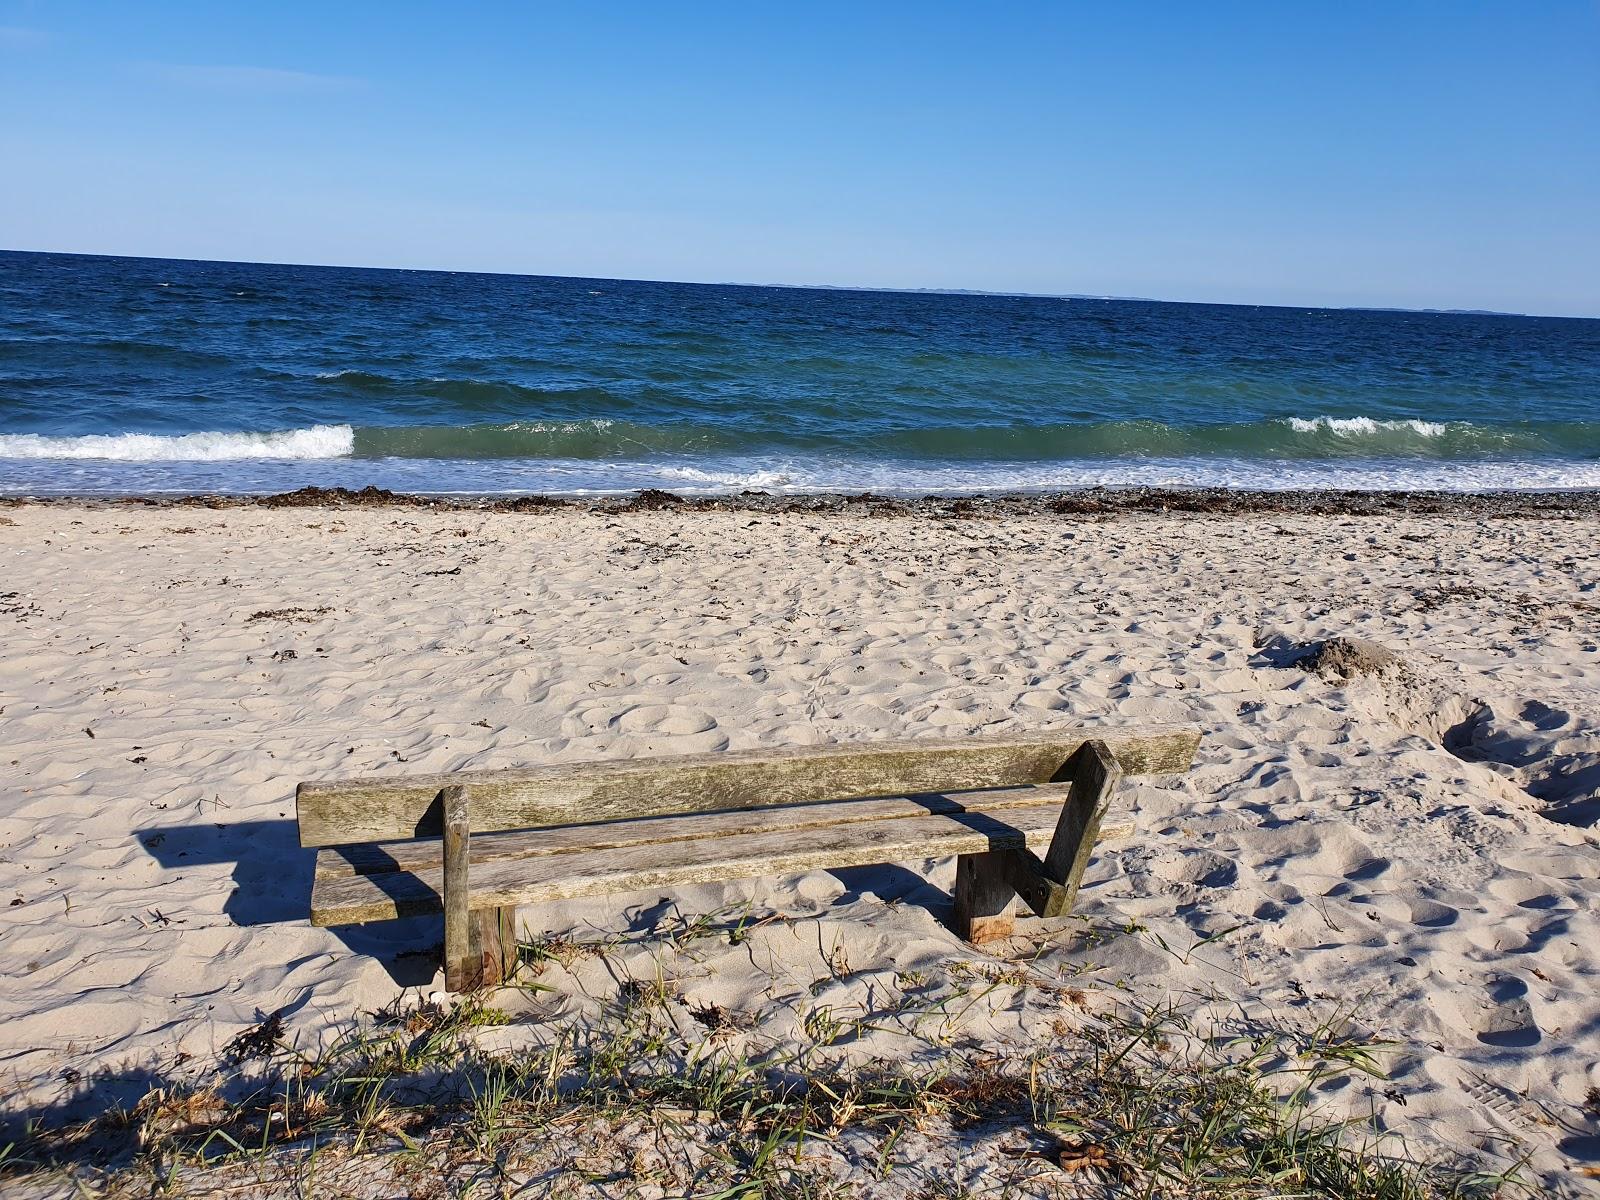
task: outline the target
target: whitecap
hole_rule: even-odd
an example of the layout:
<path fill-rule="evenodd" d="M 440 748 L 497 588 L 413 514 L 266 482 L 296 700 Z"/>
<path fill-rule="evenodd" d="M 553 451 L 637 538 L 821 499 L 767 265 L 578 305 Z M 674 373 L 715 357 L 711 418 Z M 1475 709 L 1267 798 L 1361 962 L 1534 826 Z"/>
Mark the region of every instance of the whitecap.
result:
<path fill-rule="evenodd" d="M 1312 433 L 1323 430 L 1342 436 L 1372 435 L 1385 431 L 1406 430 L 1424 437 L 1442 436 L 1447 430 L 1446 424 L 1418 419 L 1376 419 L 1365 416 L 1343 417 L 1319 416 L 1312 418 L 1290 417 L 1286 421 L 1295 432 Z"/>
<path fill-rule="evenodd" d="M 326 459 L 350 456 L 354 445 L 354 429 L 346 424 L 267 432 L 235 432 L 203 431 L 180 435 L 130 433 L 71 436 L 54 436 L 27 434 L 0 435 L 0 459 L 93 459 L 136 462 L 199 462 L 256 459 Z"/>

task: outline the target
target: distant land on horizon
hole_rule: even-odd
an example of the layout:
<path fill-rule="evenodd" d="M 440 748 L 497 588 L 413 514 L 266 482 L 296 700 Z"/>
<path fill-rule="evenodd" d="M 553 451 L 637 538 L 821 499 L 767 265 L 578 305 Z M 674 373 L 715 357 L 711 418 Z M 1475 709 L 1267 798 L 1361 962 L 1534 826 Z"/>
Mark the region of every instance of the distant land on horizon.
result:
<path fill-rule="evenodd" d="M 1229 301 L 1171 300 L 1133 295 L 1070 293 L 1047 293 L 951 288 L 901 288 L 858 285 L 807 284 L 779 284 L 754 285 L 808 290 L 830 290 L 949 295 L 972 295 L 1070 300 L 1089 300 L 1165 304 L 1209 305 L 1228 307 L 1308 309 L 1334 311 L 1389 312 L 1454 315 L 1542 317 L 1546 315 L 1503 310 L 1468 308 L 1420 308 L 1373 305 L 1294 305 Z M 1592 320 L 1600 318 L 1552 316 L 1548 319 Z M 724 282 L 717 286 L 752 286 Z"/>
<path fill-rule="evenodd" d="M 268 262 L 248 259 L 208 259 L 0 248 L 0 254 L 11 254 L 98 259 L 128 259 L 155 262 L 206 263 L 340 270 L 364 270 L 542 279 L 579 279 L 603 282 L 679 284 L 690 286 L 741 287 L 925 295 L 978 296 L 1231 307 L 1514 317 L 1571 320 L 1600 320 L 1600 317 L 1533 313 L 1494 309 L 1280 303 L 1167 299 L 1134 295 L 1082 293 L 1048 293 L 986 289 L 880 286 L 855 284 L 666 280 L 601 276 L 565 276 L 523 271 L 464 270 L 456 268 L 379 266 L 356 264 Z"/>

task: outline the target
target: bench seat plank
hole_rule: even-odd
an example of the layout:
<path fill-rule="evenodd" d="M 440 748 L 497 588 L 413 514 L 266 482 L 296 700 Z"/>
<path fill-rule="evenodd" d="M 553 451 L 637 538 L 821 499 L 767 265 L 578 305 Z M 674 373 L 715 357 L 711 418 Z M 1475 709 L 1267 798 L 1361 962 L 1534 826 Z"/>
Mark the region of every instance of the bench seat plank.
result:
<path fill-rule="evenodd" d="M 1070 793 L 1071 784 L 1048 784 L 1036 786 L 789 805 L 511 831 L 473 834 L 472 865 L 558 853 L 846 824 L 903 817 L 975 811 L 997 811 L 1013 807 L 1046 803 L 1064 804 Z M 440 864 L 440 839 L 412 839 L 401 841 L 326 848 L 319 853 L 315 872 L 320 877 L 424 871 Z"/>
<path fill-rule="evenodd" d="M 298 826 L 303 847 L 346 845 L 442 835 L 441 791 L 457 784 L 471 791 L 471 833 L 773 805 L 938 791 L 1007 787 L 1050 782 L 1087 739 L 1103 739 L 1127 775 L 1183 771 L 1190 766 L 1199 738 L 1197 729 L 1154 725 L 1102 728 L 1086 726 L 991 738 L 919 739 L 551 765 L 540 767 L 301 783 L 296 794 Z"/>
<path fill-rule="evenodd" d="M 472 909 L 505 907 L 657 887 L 968 854 L 1023 847 L 1047 848 L 1059 821 L 1065 784 L 961 798 L 942 794 L 949 812 L 932 812 L 923 800 L 902 797 L 535 830 L 473 838 L 470 888 Z M 321 852 L 312 897 L 312 923 L 322 927 L 441 912 L 442 862 L 440 843 L 436 840 L 383 847 L 349 847 Z M 1102 831 L 1102 839 L 1131 831 L 1131 823 L 1114 815 Z M 396 860 L 380 871 L 374 854 Z M 858 805 L 861 818 L 852 820 L 846 809 Z"/>

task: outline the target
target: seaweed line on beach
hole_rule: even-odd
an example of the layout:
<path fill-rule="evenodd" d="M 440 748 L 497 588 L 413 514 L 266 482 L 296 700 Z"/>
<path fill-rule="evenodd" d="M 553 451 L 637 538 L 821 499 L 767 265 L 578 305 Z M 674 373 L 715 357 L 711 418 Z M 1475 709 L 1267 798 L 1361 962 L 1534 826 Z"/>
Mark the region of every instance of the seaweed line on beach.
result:
<path fill-rule="evenodd" d="M 946 519 L 988 519 L 1043 516 L 1102 517 L 1139 513 L 1189 513 L 1206 515 L 1403 516 L 1576 519 L 1600 516 L 1600 491 L 1517 491 L 1481 492 L 1311 490 L 1260 491 L 1207 488 L 1096 487 L 1062 492 L 902 497 L 869 492 L 781 494 L 752 490 L 726 495 L 686 496 L 655 489 L 613 496 L 488 495 L 450 496 L 402 493 L 372 486 L 360 489 L 309 486 L 291 492 L 266 495 L 0 497 L 0 507 L 39 505 L 241 508 L 406 508 L 513 513 L 574 511 L 613 514 L 665 511 L 683 512 L 820 513 L 878 517 L 926 517 Z"/>

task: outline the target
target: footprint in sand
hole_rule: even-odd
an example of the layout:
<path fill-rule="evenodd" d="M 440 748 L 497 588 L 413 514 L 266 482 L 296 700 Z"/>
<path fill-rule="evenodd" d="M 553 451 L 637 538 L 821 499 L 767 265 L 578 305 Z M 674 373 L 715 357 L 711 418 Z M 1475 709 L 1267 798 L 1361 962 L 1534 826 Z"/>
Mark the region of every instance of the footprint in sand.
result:
<path fill-rule="evenodd" d="M 1571 722 L 1571 714 L 1563 709 L 1555 708 L 1536 700 L 1529 700 L 1524 705 L 1519 715 L 1522 720 L 1542 732 L 1549 732 L 1563 728 Z"/>
<path fill-rule="evenodd" d="M 1519 978 L 1510 975 L 1491 979 L 1485 992 L 1475 996 L 1459 991 L 1440 996 L 1448 1017 L 1454 1009 L 1455 1022 L 1473 1031 L 1478 1041 L 1487 1045 L 1505 1048 L 1526 1048 L 1538 1044 L 1543 1037 L 1528 1000 L 1529 986 Z"/>
<path fill-rule="evenodd" d="M 1459 910 L 1431 900 L 1420 899 L 1410 902 L 1409 920 L 1415 925 L 1426 928 L 1443 928 L 1454 924 L 1459 918 Z"/>
<path fill-rule="evenodd" d="M 1550 890 L 1548 883 L 1534 876 L 1518 875 L 1503 875 L 1490 881 L 1487 890 L 1494 899 L 1524 908 L 1544 909 L 1558 907 L 1562 902 L 1562 898 Z"/>
<path fill-rule="evenodd" d="M 1069 708 L 1069 702 L 1056 691 L 1031 691 L 1022 694 L 1015 703 L 1014 707 L 1047 711 L 1061 711 Z"/>
<path fill-rule="evenodd" d="M 568 737 L 581 738 L 607 734 L 652 738 L 663 737 L 690 739 L 681 748 L 686 752 L 719 749 L 727 740 L 717 732 L 717 720 L 701 710 L 688 706 L 661 704 L 624 704 L 587 707 L 568 713 L 562 720 L 561 733 Z"/>
<path fill-rule="evenodd" d="M 1230 886 L 1237 880 L 1238 868 L 1235 862 L 1211 851 L 1199 850 L 1180 855 L 1159 857 L 1151 863 L 1151 873 L 1171 883 L 1191 885 L 1202 888 L 1217 888 Z"/>
<path fill-rule="evenodd" d="M 638 705 L 615 715 L 610 723 L 623 733 L 683 736 L 706 732 L 716 727 L 717 723 L 710 715 L 695 709 L 664 705 Z"/>
<path fill-rule="evenodd" d="M 1381 856 L 1374 856 L 1355 863 L 1345 870 L 1345 879 L 1353 881 L 1368 881 L 1374 879 L 1388 871 L 1392 864 L 1390 860 Z"/>
<path fill-rule="evenodd" d="M 1543 1034 L 1536 1022 L 1528 998 L 1528 984 L 1515 977 L 1506 977 L 1492 983 L 1489 993 L 1488 1021 L 1478 1034 L 1479 1040 L 1491 1045 L 1523 1047 L 1534 1045 L 1542 1039 Z"/>

